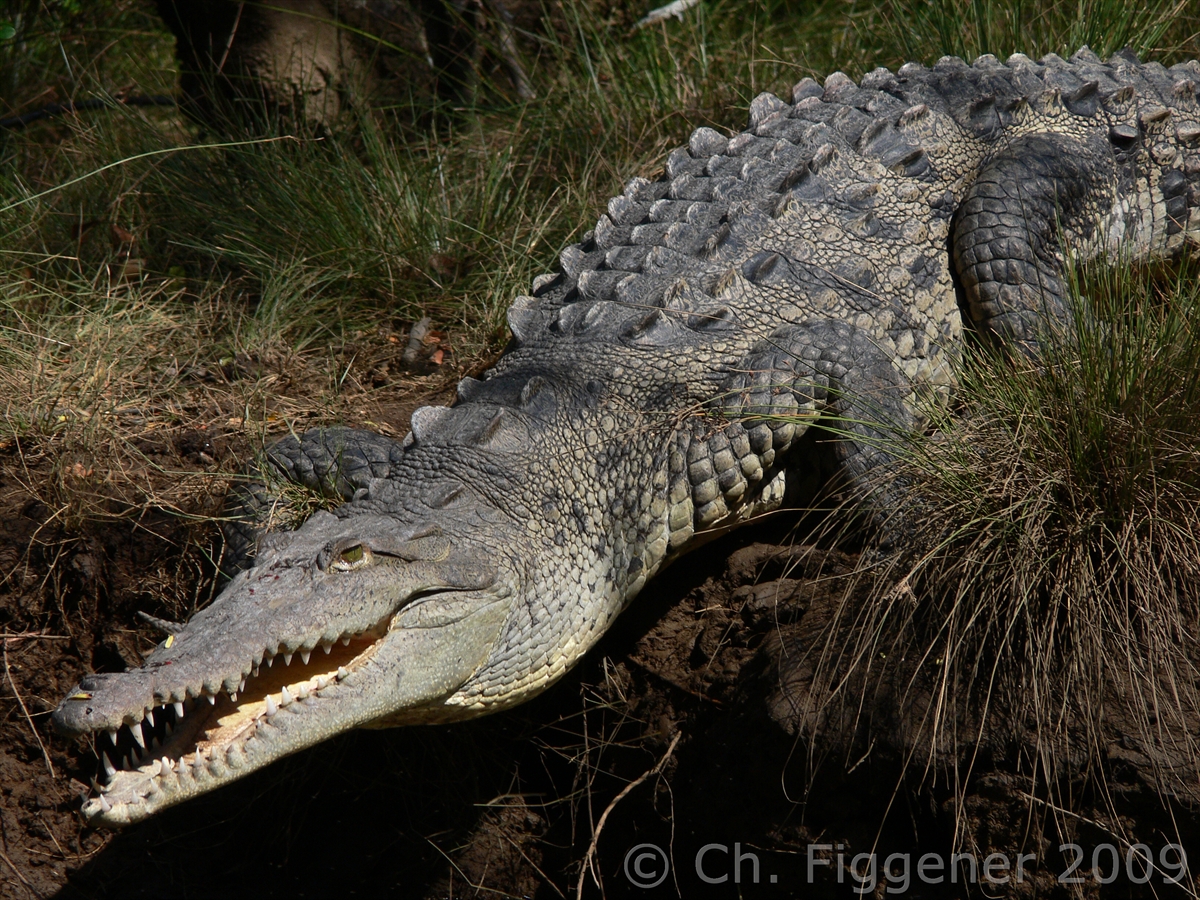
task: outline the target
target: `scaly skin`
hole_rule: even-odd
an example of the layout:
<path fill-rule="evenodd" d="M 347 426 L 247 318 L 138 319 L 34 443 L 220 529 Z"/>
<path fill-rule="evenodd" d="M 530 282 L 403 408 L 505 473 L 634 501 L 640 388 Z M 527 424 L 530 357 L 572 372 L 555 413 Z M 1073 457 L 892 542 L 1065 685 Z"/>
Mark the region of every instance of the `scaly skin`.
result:
<path fill-rule="evenodd" d="M 353 726 L 458 720 L 520 703 L 555 682 L 581 657 L 658 569 L 708 535 L 783 503 L 786 489 L 827 478 L 832 462 L 859 483 L 886 458 L 873 438 L 880 429 L 911 426 L 918 393 L 945 390 L 963 327 L 960 302 L 980 330 L 1033 351 L 1040 317 L 1064 317 L 1061 236 L 1081 258 L 1118 247 L 1131 256 L 1168 255 L 1200 230 L 1200 64 L 1160 67 L 1119 55 L 1105 64 L 1085 49 L 1071 59 L 985 58 L 871 72 L 859 87 L 841 73 L 795 86 L 793 105 L 766 94 L 753 101 L 748 131 L 730 139 L 704 128 L 670 156 L 662 180 L 632 180 L 583 242 L 562 253 L 560 274 L 542 277 L 509 311 L 514 342 L 484 381 L 464 380 L 455 407 L 418 409 L 405 442 L 339 428 L 285 441 L 271 451 L 271 465 L 289 479 L 344 495 L 347 503 L 263 544 L 253 565 L 135 671 L 87 677 L 53 714 L 58 729 L 74 735 L 114 730 L 117 756 L 175 724 L 174 734 L 135 770 L 118 772 L 85 807 L 87 817 L 109 826 L 132 822 Z M 259 671 L 260 661 L 334 645 L 337 654 Z M 813 440 L 812 424 L 832 416 L 841 439 Z M 253 511 L 264 497 L 250 490 L 239 502 Z"/>

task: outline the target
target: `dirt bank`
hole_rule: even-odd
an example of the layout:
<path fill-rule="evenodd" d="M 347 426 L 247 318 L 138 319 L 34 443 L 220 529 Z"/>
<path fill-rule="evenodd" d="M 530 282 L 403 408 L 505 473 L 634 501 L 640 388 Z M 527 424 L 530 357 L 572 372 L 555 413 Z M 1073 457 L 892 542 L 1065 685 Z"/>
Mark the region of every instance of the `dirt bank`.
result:
<path fill-rule="evenodd" d="M 261 896 L 575 897 L 581 866 L 588 861 L 582 896 L 645 896 L 643 887 L 674 866 L 650 896 L 856 896 L 848 865 L 856 853 L 894 854 L 892 888 L 904 887 L 901 865 L 909 860 L 908 896 L 1067 896 L 1059 878 L 1075 857 L 1059 843 L 1078 842 L 1085 857 L 1082 872 L 1128 850 L 1114 835 L 1134 834 L 1158 856 L 1175 840 L 1200 851 L 1196 811 L 1164 802 L 1149 788 L 1132 752 L 1111 772 L 1110 792 L 1123 818 L 1114 822 L 1101 797 L 1083 795 L 1068 815 L 1044 801 L 1017 757 L 980 760 L 967 785 L 904 770 L 887 727 L 854 746 L 815 746 L 791 733 L 785 699 L 796 688 L 788 654 L 799 651 L 846 593 L 853 558 L 834 550 L 792 545 L 786 518 L 729 537 L 668 573 L 641 597 L 587 660 L 560 685 L 522 709 L 460 726 L 350 733 L 114 837 L 82 828 L 77 809 L 95 765 L 90 748 L 62 741 L 48 730 L 46 712 L 89 666 L 120 668 L 156 640 L 134 613 L 139 607 L 166 616 L 207 591 L 212 570 L 202 562 L 208 527 L 166 515 L 68 535 L 21 487 L 39 475 L 35 458 L 9 449 L 4 460 L 3 558 L 8 580 L 0 608 L 7 633 L 43 632 L 42 637 L 6 638 L 0 761 L 4 894 L 15 896 L 201 898 L 251 890 Z M 956 851 L 973 854 L 981 867 L 990 853 L 1022 862 L 1021 880 L 966 888 L 967 857 L 936 886 L 934 864 Z M 1105 896 L 1184 895 L 1158 874 L 1144 887 L 1124 876 L 1100 892 Z M 186 465 L 189 441 L 174 445 Z"/>

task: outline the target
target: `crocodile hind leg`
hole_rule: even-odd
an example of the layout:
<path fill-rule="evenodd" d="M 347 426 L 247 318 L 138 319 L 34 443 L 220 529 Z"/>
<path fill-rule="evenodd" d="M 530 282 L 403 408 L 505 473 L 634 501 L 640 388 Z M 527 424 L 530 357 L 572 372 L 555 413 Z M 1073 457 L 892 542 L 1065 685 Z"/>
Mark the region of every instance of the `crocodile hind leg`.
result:
<path fill-rule="evenodd" d="M 348 501 L 367 489 L 373 479 L 386 478 L 400 449 L 400 442 L 374 432 L 340 427 L 311 429 L 299 436 L 289 436 L 268 447 L 261 461 L 248 467 L 245 477 L 233 483 L 226 500 L 223 527 L 225 546 L 220 568 L 223 575 L 229 576 L 248 565 L 254 557 L 258 543 L 265 534 L 285 524 L 294 503 L 286 499 L 287 486 L 291 485 L 324 498 Z"/>
<path fill-rule="evenodd" d="M 1125 227 L 1113 205 L 1121 175 L 1109 144 L 1092 133 L 1087 139 L 1058 134 L 1031 134 L 1018 138 L 991 158 L 979 174 L 956 215 L 953 236 L 953 256 L 975 326 L 984 333 L 1032 352 L 1041 329 L 1068 321 L 1070 313 L 1064 279 L 1064 239 L 1084 255 L 1095 255 L 1106 237 L 1104 231 L 1124 232 Z"/>

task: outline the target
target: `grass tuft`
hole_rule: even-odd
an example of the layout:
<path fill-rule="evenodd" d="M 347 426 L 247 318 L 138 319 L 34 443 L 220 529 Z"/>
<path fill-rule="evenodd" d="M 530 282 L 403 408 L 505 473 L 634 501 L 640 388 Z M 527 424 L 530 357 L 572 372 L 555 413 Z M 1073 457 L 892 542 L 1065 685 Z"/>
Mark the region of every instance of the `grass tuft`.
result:
<path fill-rule="evenodd" d="M 1132 4 L 1117 0 L 1061 0 L 1049 3 L 1039 0 L 931 0 L 923 3 L 898 3 L 891 19 L 893 40 L 912 59 L 934 59 L 945 53 L 970 60 L 987 52 L 1003 60 L 1017 51 L 1035 59 L 1052 52 L 1067 58 L 1085 44 L 1103 58 L 1128 47 L 1140 55 L 1153 53 L 1169 65 L 1195 37 L 1197 18 L 1193 5 L 1185 0 L 1177 0 L 1148 4 Z"/>
<path fill-rule="evenodd" d="M 1089 791 L 1106 806 L 1113 766 L 1125 758 L 1165 796 L 1195 799 L 1200 746 L 1193 724 L 1200 709 L 1200 669 L 1196 652 L 1200 612 L 1200 409 L 1200 297 L 1195 259 L 1157 268 L 1096 261 L 1071 271 L 1073 322 L 1046 335 L 1037 362 L 977 346 L 960 361 L 954 408 L 933 413 L 931 436 L 915 435 L 897 448 L 898 464 L 886 479 L 905 496 L 901 556 L 874 571 L 870 603 L 840 610 L 821 647 L 809 714 L 852 733 L 867 722 L 906 730 L 901 739 L 917 769 L 961 786 L 978 761 L 1008 759 L 1064 809 L 1077 809 L 1078 792 Z"/>

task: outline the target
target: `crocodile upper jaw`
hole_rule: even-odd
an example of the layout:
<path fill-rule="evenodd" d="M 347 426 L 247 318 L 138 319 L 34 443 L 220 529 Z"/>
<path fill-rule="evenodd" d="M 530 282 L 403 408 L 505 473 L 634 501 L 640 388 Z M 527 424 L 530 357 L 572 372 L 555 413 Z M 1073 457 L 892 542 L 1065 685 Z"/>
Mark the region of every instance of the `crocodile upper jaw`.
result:
<path fill-rule="evenodd" d="M 514 586 L 492 566 L 477 564 L 480 549 L 461 542 L 452 547 L 434 531 L 422 531 L 377 514 L 325 516 L 315 518 L 233 580 L 216 600 L 148 656 L 143 666 L 123 673 L 88 675 L 52 714 L 55 727 L 64 734 L 94 737 L 104 783 L 84 808 L 85 815 L 109 826 L 130 823 L 346 730 L 381 719 L 416 722 L 470 716 L 473 712 L 443 703 L 474 676 L 499 638 L 510 612 Z"/>

